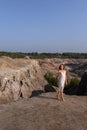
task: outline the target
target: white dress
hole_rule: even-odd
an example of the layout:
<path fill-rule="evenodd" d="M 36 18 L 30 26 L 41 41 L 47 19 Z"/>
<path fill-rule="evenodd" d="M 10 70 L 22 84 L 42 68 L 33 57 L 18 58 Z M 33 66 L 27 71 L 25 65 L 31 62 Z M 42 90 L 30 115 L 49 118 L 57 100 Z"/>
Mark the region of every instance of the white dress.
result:
<path fill-rule="evenodd" d="M 66 79 L 66 71 L 60 71 L 60 73 L 58 83 L 58 88 L 62 91 L 63 91 Z"/>

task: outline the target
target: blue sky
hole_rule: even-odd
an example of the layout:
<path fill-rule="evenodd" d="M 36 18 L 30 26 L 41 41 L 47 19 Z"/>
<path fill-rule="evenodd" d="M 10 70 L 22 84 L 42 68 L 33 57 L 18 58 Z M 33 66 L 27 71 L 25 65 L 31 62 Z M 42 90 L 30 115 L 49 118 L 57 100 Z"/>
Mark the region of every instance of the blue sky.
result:
<path fill-rule="evenodd" d="M 0 51 L 13 51 L 32 52 L 87 52 L 87 0 L 0 0 Z"/>

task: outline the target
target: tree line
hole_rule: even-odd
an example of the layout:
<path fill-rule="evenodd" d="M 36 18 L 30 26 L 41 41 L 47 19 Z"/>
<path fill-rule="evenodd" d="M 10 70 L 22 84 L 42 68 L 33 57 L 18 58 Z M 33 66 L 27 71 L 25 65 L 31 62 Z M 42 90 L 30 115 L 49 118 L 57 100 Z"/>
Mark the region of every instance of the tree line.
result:
<path fill-rule="evenodd" d="M 74 53 L 70 52 L 60 53 L 42 53 L 34 52 L 30 53 L 16 52 L 7 52 L 1 51 L 0 53 L 0 57 L 5 56 L 7 56 L 13 58 L 26 58 L 24 57 L 28 56 L 32 59 L 38 59 L 51 58 L 71 58 L 80 59 L 83 58 L 81 59 L 87 58 L 87 53 Z"/>

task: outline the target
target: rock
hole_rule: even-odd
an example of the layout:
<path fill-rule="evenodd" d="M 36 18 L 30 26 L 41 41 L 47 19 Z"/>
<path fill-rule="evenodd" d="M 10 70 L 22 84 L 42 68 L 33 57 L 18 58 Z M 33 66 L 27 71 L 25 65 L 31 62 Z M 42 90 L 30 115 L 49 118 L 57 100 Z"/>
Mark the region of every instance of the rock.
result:
<path fill-rule="evenodd" d="M 52 86 L 48 84 L 45 86 L 44 87 L 45 92 L 55 92 L 56 91 L 53 86 Z M 57 88 L 57 87 L 56 86 L 56 88 Z"/>
<path fill-rule="evenodd" d="M 25 77 L 26 78 L 22 79 L 20 83 L 21 83 L 21 89 L 22 97 L 24 97 L 26 99 L 30 97 L 32 92 L 33 91 L 32 86 L 30 82 L 30 80 Z"/>
<path fill-rule="evenodd" d="M 77 93 L 79 95 L 87 95 L 87 70 L 83 75 L 80 82 Z"/>
<path fill-rule="evenodd" d="M 83 75 L 80 82 L 78 86 L 72 86 L 68 88 L 65 88 L 64 91 L 66 94 L 73 95 L 85 95 L 86 97 L 87 93 L 87 70 Z"/>
<path fill-rule="evenodd" d="M 21 97 L 25 98 L 25 99 L 29 98 L 32 94 L 32 92 L 36 90 L 40 90 L 43 91 L 46 84 L 47 83 L 44 78 L 40 67 L 38 63 L 38 61 L 29 59 L 30 60 L 21 59 L 17 60 L 16 58 L 15 62 L 15 66 L 12 67 L 16 68 L 17 69 L 8 68 L 8 70 L 6 66 L 5 70 L 3 70 L 1 68 L 0 73 L 0 100 L 2 99 L 8 102 L 9 101 L 15 101 L 19 99 Z M 12 61 L 14 63 L 13 58 L 11 63 L 9 62 L 10 67 L 12 62 L 12 65 L 13 65 Z M 20 67 L 18 67 L 18 62 L 20 65 Z M 17 63 L 17 67 L 16 65 Z"/>

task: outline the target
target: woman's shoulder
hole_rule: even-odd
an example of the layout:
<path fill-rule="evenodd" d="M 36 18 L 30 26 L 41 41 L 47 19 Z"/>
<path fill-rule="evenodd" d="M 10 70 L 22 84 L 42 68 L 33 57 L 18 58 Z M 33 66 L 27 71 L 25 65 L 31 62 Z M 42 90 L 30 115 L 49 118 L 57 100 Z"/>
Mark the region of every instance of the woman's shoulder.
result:
<path fill-rule="evenodd" d="M 62 70 L 65 72 L 66 72 L 66 70 Z"/>
<path fill-rule="evenodd" d="M 66 70 L 62 70 L 61 73 L 66 73 Z"/>
<path fill-rule="evenodd" d="M 58 73 L 61 73 L 63 71 L 59 70 Z"/>
<path fill-rule="evenodd" d="M 66 72 L 66 70 L 62 70 L 64 71 L 65 74 Z"/>
<path fill-rule="evenodd" d="M 58 73 L 66 73 L 66 70 L 59 70 Z"/>

